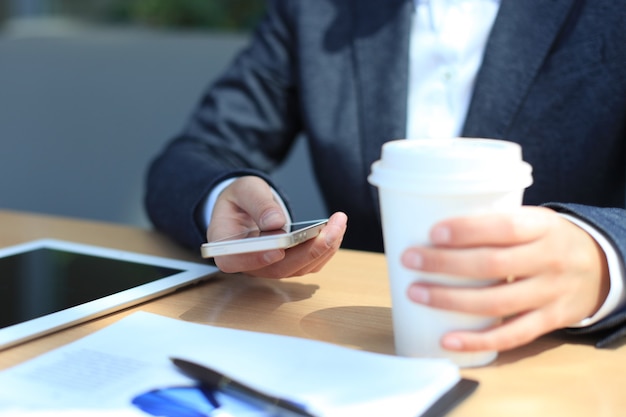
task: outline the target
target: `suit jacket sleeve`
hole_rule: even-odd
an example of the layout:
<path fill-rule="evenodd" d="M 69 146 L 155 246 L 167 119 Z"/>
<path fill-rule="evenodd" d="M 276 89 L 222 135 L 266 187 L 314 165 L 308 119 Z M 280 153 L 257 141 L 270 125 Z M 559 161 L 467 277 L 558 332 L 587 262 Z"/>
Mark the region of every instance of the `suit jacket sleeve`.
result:
<path fill-rule="evenodd" d="M 576 216 L 584 220 L 597 229 L 602 232 L 613 245 L 622 261 L 622 267 L 626 258 L 626 214 L 626 210 L 618 208 L 601 208 L 576 204 L 548 203 L 547 206 L 558 211 Z M 622 309 L 612 314 L 599 322 L 587 327 L 566 330 L 570 333 L 576 335 L 591 335 L 595 343 L 596 347 L 608 347 L 621 338 L 626 335 L 626 310 Z"/>
<path fill-rule="evenodd" d="M 292 82 L 292 37 L 286 18 L 290 2 L 269 2 L 265 17 L 254 34 L 250 46 L 238 56 L 227 71 L 207 90 L 183 132 L 171 142 L 152 163 L 148 171 L 145 203 L 150 219 L 156 227 L 184 245 L 196 249 L 206 240 L 197 217 L 198 209 L 208 193 L 217 182 L 237 175 L 258 175 L 272 183 L 265 173 L 284 158 L 300 129 L 300 122 L 297 111 L 297 95 Z"/>

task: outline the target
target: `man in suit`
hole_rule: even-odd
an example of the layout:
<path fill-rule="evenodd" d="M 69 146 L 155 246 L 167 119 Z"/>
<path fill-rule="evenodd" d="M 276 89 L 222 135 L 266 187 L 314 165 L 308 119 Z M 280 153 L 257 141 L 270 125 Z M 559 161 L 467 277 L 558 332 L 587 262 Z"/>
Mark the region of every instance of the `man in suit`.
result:
<path fill-rule="evenodd" d="M 147 208 L 155 225 L 182 243 L 196 248 L 207 239 L 214 240 L 255 224 L 264 229 L 279 228 L 290 216 L 268 173 L 285 158 L 297 134 L 305 133 L 320 188 L 331 216 L 329 224 L 317 238 L 293 249 L 215 258 L 221 270 L 270 277 L 286 277 L 317 271 L 332 257 L 343 240 L 343 247 L 383 251 L 376 190 L 366 182 L 372 161 L 379 159 L 381 144 L 392 139 L 433 134 L 506 139 L 522 144 L 525 159 L 533 166 L 534 184 L 525 192 L 525 207 L 513 214 L 451 219 L 433 227 L 431 246 L 407 248 L 402 260 L 407 268 L 475 277 L 516 276 L 514 283 L 478 289 L 462 289 L 412 284 L 406 291 L 411 300 L 436 307 L 486 315 L 512 317 L 499 326 L 484 332 L 454 332 L 441 339 L 445 348 L 462 351 L 510 349 L 555 329 L 575 327 L 572 331 L 596 334 L 601 346 L 626 333 L 622 314 L 624 267 L 626 256 L 626 30 L 626 8 L 615 6 L 614 0 L 473 0 L 269 0 L 268 9 L 250 43 L 221 77 L 209 88 L 185 129 L 152 164 L 148 177 Z M 420 77 L 446 68 L 444 49 L 456 58 L 469 52 L 470 59 L 453 61 L 438 82 L 423 81 Z M 427 112 L 438 108 L 437 97 L 445 97 L 440 106 L 449 117 L 436 118 Z M 449 36 L 456 37 L 452 46 L 446 43 Z M 459 81 L 460 89 L 445 80 Z M 468 35 L 456 32 L 463 25 Z M 441 96 L 431 93 L 442 87 Z"/>

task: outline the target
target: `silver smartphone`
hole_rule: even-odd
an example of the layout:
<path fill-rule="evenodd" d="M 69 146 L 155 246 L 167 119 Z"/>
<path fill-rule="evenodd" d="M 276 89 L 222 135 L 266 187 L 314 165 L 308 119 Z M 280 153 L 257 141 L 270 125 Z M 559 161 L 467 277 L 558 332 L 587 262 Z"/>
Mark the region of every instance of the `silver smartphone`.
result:
<path fill-rule="evenodd" d="M 282 229 L 270 231 L 261 231 L 257 229 L 252 229 L 230 237 L 211 242 L 206 243 L 201 246 L 201 257 L 208 258 L 219 256 L 255 252 L 276 249 L 283 249 L 295 246 L 308 240 L 318 235 L 323 227 L 327 224 L 328 219 L 299 222 L 293 223 Z"/>

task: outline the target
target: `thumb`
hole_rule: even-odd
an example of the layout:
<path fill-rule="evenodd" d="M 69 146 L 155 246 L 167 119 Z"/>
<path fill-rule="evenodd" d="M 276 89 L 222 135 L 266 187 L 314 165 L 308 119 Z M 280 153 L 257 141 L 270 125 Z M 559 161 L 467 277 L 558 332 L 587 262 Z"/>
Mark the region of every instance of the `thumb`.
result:
<path fill-rule="evenodd" d="M 227 198 L 242 211 L 248 214 L 261 230 L 271 230 L 280 228 L 289 222 L 288 212 L 277 194 L 269 184 L 261 178 L 252 176 L 246 176 L 238 179 L 229 186 Z"/>

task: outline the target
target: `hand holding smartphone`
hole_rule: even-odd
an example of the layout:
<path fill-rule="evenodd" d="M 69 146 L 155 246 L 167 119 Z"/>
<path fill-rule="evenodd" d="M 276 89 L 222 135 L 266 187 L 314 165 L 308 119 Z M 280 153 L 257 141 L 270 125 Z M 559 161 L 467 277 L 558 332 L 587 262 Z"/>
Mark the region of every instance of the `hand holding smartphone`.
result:
<path fill-rule="evenodd" d="M 257 229 L 252 229 L 237 235 L 211 242 L 206 243 L 201 246 L 201 257 L 208 258 L 219 256 L 237 254 L 270 250 L 275 249 L 285 249 L 297 245 L 317 236 L 321 230 L 327 223 L 329 219 L 322 219 L 320 220 L 298 222 L 285 226 L 285 228 L 271 231 L 261 231 Z"/>

